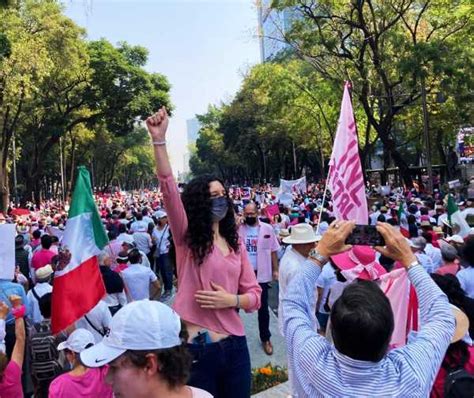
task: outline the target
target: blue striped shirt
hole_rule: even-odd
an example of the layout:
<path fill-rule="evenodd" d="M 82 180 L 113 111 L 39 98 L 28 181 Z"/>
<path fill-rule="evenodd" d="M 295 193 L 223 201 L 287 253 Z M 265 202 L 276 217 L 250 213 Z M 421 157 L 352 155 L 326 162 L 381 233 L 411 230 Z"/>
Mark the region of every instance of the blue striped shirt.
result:
<path fill-rule="evenodd" d="M 316 300 L 314 287 L 321 270 L 310 261 L 306 261 L 301 270 L 290 283 L 287 296 L 283 299 L 284 319 L 284 329 L 288 350 L 288 359 L 292 365 L 296 380 L 295 387 L 299 398 L 304 397 L 428 397 L 447 348 L 454 333 L 455 323 L 447 298 L 421 266 L 412 267 L 407 273 L 417 292 L 422 326 L 414 341 L 401 348 L 390 350 L 380 362 L 371 362 L 352 359 L 340 353 L 326 339 L 315 332 L 313 328 L 314 316 L 312 312 L 313 304 Z"/>

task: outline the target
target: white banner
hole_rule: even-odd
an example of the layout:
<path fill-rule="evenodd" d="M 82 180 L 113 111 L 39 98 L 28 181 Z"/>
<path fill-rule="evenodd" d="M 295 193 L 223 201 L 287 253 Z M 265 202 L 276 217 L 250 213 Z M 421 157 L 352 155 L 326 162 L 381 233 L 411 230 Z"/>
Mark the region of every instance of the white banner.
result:
<path fill-rule="evenodd" d="M 306 177 L 303 177 L 296 180 L 288 180 L 280 179 L 280 195 L 284 193 L 306 193 L 307 187 L 306 181 Z"/>
<path fill-rule="evenodd" d="M 8 280 L 12 280 L 14 278 L 15 266 L 15 248 L 16 224 L 2 224 L 0 227 L 0 257 L 1 261 L 0 266 L 0 279 Z"/>
<path fill-rule="evenodd" d="M 448 181 L 448 185 L 449 189 L 453 189 L 461 187 L 461 184 L 459 179 L 455 179 L 457 180 Z"/>

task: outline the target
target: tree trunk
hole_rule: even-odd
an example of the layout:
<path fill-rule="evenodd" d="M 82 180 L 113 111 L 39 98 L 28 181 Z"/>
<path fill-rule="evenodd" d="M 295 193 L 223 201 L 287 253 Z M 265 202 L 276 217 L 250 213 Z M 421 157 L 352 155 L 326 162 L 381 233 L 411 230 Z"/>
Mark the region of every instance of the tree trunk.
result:
<path fill-rule="evenodd" d="M 4 167 L 0 166 L 0 190 L 2 211 L 5 215 L 9 204 L 9 195 L 8 174 L 8 170 Z"/>

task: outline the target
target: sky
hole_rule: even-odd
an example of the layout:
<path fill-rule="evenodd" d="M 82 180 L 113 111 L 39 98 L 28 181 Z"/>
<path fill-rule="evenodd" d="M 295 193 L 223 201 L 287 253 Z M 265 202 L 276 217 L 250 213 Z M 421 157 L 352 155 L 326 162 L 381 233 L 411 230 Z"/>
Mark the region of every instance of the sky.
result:
<path fill-rule="evenodd" d="M 172 85 L 171 99 L 175 109 L 168 130 L 168 147 L 175 175 L 184 171 L 185 153 L 187 149 L 186 120 L 206 112 L 209 104 L 217 104 L 230 101 L 240 87 L 243 73 L 259 62 L 259 44 L 256 36 L 257 28 L 257 12 L 253 0 L 64 0 L 65 13 L 79 25 L 86 29 L 88 39 L 92 40 L 105 38 L 114 44 L 126 40 L 129 44 L 145 46 L 149 51 L 147 71 L 163 73 Z"/>

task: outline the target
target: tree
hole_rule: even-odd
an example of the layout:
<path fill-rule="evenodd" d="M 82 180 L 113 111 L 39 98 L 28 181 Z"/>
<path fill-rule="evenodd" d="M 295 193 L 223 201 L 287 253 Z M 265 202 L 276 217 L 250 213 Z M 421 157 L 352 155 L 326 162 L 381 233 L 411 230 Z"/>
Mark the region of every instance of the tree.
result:
<path fill-rule="evenodd" d="M 393 133 L 396 120 L 407 108 L 419 104 L 422 84 L 428 93 L 440 92 L 463 81 L 464 93 L 469 93 L 472 102 L 472 45 L 473 10 L 470 0 L 447 1 L 419 0 L 368 0 L 344 2 L 329 0 L 318 1 L 292 0 L 273 1 L 273 7 L 281 10 L 292 6 L 300 15 L 284 38 L 303 59 L 307 60 L 322 77 L 341 85 L 343 80 L 353 81 L 354 92 L 363 108 L 369 124 L 373 127 L 385 150 L 399 168 L 405 183 L 411 187 L 412 177 L 404 155 L 399 149 L 399 137 Z"/>
<path fill-rule="evenodd" d="M 25 105 L 39 92 L 41 84 L 52 73 L 54 66 L 47 48 L 48 39 L 52 36 L 60 37 L 63 33 L 63 25 L 64 19 L 61 15 L 59 6 L 54 2 L 26 1 L 22 7 L 14 7 L 0 8 L 0 31 L 2 35 L 2 57 L 0 57 L 0 123 L 1 129 L 0 152 L 0 193 L 2 206 L 4 210 L 8 202 L 8 169 L 9 151 L 12 137 L 23 121 Z"/>
<path fill-rule="evenodd" d="M 129 148 L 136 147 L 125 138 L 134 132 L 138 122 L 163 105 L 172 110 L 169 96 L 170 84 L 162 74 L 147 72 L 144 68 L 149 52 L 143 47 L 130 45 L 124 42 L 115 47 L 105 40 L 85 42 L 84 31 L 63 14 L 59 1 L 26 0 L 21 2 L 21 7 L 0 8 L 0 127 L 2 131 L 2 139 L 0 143 L 0 190 L 4 210 L 8 201 L 8 174 L 11 142 L 14 135 L 21 154 L 18 160 L 19 178 L 25 180 L 23 200 L 31 199 L 32 193 L 37 204 L 48 184 L 48 192 L 56 192 L 61 177 L 58 169 L 60 153 L 71 168 L 65 171 L 70 183 L 73 179 L 75 166 L 82 156 L 90 155 L 88 148 L 105 131 L 113 137 L 118 146 L 125 145 Z M 108 175 L 115 175 L 116 165 L 112 163 L 104 164 Z M 61 139 L 63 144 L 61 154 L 58 145 Z"/>
<path fill-rule="evenodd" d="M 303 61 L 292 59 L 283 59 L 279 62 L 267 63 L 251 68 L 245 77 L 241 88 L 232 102 L 219 108 L 210 108 L 208 113 L 200 118 L 203 128 L 197 143 L 197 151 L 191 162 L 193 174 L 213 170 L 225 178 L 231 176 L 240 181 L 264 180 L 277 182 L 279 178 L 299 178 L 303 172 L 316 178 L 325 176 L 327 163 L 332 147 L 333 136 L 336 130 L 341 94 L 331 83 L 326 81 Z M 374 135 L 364 126 L 369 126 L 363 112 L 359 111 L 359 124 L 367 134 L 360 140 L 363 150 L 373 145 Z"/>

